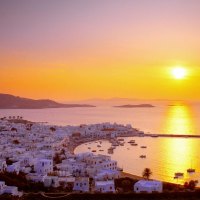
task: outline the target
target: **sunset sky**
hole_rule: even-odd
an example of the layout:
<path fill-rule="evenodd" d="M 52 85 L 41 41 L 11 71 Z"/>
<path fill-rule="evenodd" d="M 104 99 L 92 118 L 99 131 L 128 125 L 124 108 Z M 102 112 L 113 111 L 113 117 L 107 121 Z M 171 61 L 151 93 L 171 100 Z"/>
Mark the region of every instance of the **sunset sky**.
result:
<path fill-rule="evenodd" d="M 167 99 L 200 100 L 200 0 L 0 0 L 0 93 L 5 93 L 32 98 L 49 98 L 61 101 L 95 98 L 106 98 L 119 97 L 149 99 Z M 186 70 L 186 76 L 180 79 L 174 77 L 172 71 L 178 65 Z"/>

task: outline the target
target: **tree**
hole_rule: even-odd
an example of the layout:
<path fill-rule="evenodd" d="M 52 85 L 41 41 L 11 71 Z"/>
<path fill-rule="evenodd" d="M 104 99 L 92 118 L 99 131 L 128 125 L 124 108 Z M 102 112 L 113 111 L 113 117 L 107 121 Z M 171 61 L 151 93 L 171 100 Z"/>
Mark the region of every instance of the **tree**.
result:
<path fill-rule="evenodd" d="M 50 127 L 50 130 L 53 132 L 57 131 L 56 130 L 56 128 L 54 127 Z"/>
<path fill-rule="evenodd" d="M 53 159 L 53 160 L 55 164 L 59 164 L 63 161 L 62 160 L 59 154 L 57 153 L 56 153 Z"/>
<path fill-rule="evenodd" d="M 185 182 L 184 184 L 184 188 L 187 189 L 188 189 L 188 184 L 189 186 L 188 182 Z"/>
<path fill-rule="evenodd" d="M 127 192 L 128 191 L 132 190 L 133 185 L 131 180 L 127 179 L 125 179 L 121 181 L 121 185 L 123 189 L 123 191 Z"/>
<path fill-rule="evenodd" d="M 13 139 L 13 144 L 17 144 L 16 145 L 21 143 L 16 139 L 14 141 Z"/>
<path fill-rule="evenodd" d="M 145 168 L 142 174 L 142 175 L 145 179 L 149 180 L 149 179 L 152 174 L 152 172 L 150 168 Z"/>
<path fill-rule="evenodd" d="M 192 180 L 190 181 L 189 181 L 188 185 L 188 189 L 193 190 L 194 190 L 196 186 L 198 183 L 197 179 L 196 181 Z"/>

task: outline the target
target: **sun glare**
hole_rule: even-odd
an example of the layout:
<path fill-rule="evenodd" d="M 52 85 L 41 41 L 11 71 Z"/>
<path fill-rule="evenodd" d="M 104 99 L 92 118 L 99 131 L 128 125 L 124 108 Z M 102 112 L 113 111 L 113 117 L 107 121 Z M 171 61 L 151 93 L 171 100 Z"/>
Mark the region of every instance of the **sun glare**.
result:
<path fill-rule="evenodd" d="M 181 79 L 185 78 L 186 74 L 186 69 L 182 67 L 177 67 L 173 69 L 172 72 L 174 78 L 177 79 Z"/>

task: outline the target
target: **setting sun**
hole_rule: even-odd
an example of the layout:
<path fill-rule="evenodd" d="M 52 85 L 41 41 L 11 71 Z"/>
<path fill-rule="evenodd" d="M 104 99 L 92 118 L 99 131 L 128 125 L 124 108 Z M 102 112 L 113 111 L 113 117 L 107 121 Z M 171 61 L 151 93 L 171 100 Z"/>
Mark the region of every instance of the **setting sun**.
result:
<path fill-rule="evenodd" d="M 185 78 L 186 74 L 186 69 L 182 67 L 177 67 L 173 69 L 172 72 L 173 75 L 175 79 L 181 79 Z"/>

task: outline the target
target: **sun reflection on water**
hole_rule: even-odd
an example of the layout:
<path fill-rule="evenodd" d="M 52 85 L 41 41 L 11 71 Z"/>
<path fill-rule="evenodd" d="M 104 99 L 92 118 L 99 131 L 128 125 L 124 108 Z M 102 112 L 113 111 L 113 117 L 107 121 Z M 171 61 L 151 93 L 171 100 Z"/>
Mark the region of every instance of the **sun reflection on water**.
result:
<path fill-rule="evenodd" d="M 165 151 L 163 151 L 161 156 L 164 161 L 163 166 L 163 171 L 168 178 L 169 176 L 169 181 L 182 183 L 187 180 L 191 179 L 193 177 L 187 173 L 187 168 L 193 168 L 197 167 L 196 161 L 197 147 L 194 142 L 185 138 L 171 138 L 163 141 L 162 144 Z M 195 125 L 193 119 L 192 111 L 189 106 L 181 104 L 176 104 L 169 107 L 165 124 L 165 129 L 168 134 L 172 134 L 189 135 L 195 133 Z M 184 173 L 184 177 L 173 181 L 174 173 L 176 172 L 180 172 Z"/>
<path fill-rule="evenodd" d="M 187 134 L 187 135 L 191 134 L 195 132 L 195 127 L 194 123 L 192 119 L 193 118 L 192 111 L 189 106 L 181 104 L 177 104 L 169 106 L 169 108 L 167 112 L 166 122 L 165 123 L 164 128 L 168 134 L 181 134 L 179 135 Z"/>

